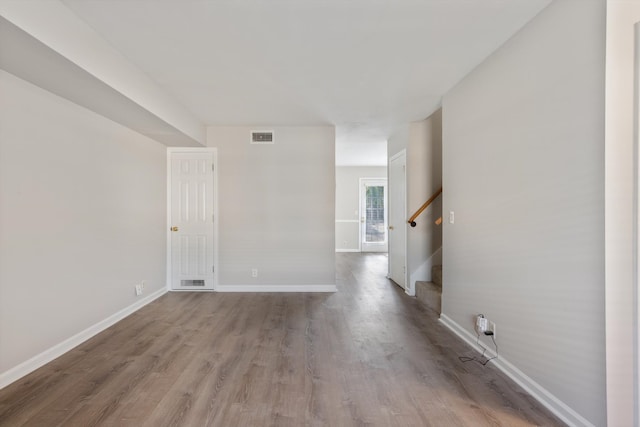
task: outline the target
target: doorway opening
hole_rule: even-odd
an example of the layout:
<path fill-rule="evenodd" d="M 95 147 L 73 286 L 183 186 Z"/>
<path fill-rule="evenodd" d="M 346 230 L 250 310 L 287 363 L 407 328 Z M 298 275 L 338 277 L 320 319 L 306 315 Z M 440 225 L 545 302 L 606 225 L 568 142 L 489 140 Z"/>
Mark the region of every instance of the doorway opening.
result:
<path fill-rule="evenodd" d="M 388 252 L 388 234 L 387 230 L 388 222 L 388 212 L 387 179 L 375 178 L 360 178 L 360 244 L 362 252 Z"/>

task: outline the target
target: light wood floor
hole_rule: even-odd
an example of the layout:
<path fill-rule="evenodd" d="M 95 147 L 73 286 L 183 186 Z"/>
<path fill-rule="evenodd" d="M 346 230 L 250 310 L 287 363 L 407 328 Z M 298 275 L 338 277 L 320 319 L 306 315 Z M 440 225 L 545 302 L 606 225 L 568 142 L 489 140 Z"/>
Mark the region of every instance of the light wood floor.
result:
<path fill-rule="evenodd" d="M 563 425 L 494 367 L 460 362 L 457 356 L 475 353 L 438 323 L 436 314 L 407 295 L 385 278 L 387 262 L 386 255 L 337 254 L 338 294 L 249 294 L 169 293 L 50 364 L 0 391 L 0 425 L 5 426 L 316 426 L 500 426 Z"/>

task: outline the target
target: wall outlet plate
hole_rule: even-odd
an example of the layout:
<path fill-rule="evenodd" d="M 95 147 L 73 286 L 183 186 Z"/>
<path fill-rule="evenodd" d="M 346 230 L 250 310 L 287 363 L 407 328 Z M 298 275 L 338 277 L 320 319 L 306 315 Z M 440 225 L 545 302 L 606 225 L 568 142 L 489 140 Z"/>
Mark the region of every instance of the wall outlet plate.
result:
<path fill-rule="evenodd" d="M 476 328 L 478 333 L 483 333 L 487 330 L 488 326 L 488 320 L 482 315 L 478 315 L 476 319 Z"/>
<path fill-rule="evenodd" d="M 143 283 L 141 284 L 136 284 L 135 287 L 135 292 L 136 296 L 138 296 L 142 295 L 143 291 L 144 284 Z"/>

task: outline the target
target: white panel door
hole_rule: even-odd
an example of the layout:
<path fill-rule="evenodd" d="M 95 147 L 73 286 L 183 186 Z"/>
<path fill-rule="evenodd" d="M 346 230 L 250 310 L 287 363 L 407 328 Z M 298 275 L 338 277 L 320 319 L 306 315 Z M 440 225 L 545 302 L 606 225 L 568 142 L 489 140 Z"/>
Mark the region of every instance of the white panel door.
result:
<path fill-rule="evenodd" d="M 176 290 L 214 290 L 214 193 L 213 154 L 209 152 L 172 152 L 170 156 L 171 166 L 171 210 L 170 214 L 171 232 L 171 289 Z"/>
<path fill-rule="evenodd" d="M 360 214 L 361 228 L 360 232 L 361 240 L 361 252 L 387 252 L 388 248 L 387 229 L 388 224 L 387 221 L 387 179 L 360 178 Z"/>
<path fill-rule="evenodd" d="M 389 193 L 388 197 L 389 205 L 388 209 L 389 215 L 388 219 L 389 261 L 389 278 L 406 290 L 406 225 L 406 154 L 404 150 L 390 158 L 388 172 L 388 181 Z"/>

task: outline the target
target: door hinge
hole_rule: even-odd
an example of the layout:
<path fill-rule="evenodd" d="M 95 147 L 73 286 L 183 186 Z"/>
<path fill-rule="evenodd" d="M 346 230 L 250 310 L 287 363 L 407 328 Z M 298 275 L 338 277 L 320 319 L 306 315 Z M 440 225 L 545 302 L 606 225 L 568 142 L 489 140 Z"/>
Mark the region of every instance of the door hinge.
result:
<path fill-rule="evenodd" d="M 212 162 L 212 171 L 216 171 L 214 169 L 215 166 Z"/>
<path fill-rule="evenodd" d="M 215 273 L 215 266 L 212 266 L 212 273 Z"/>

